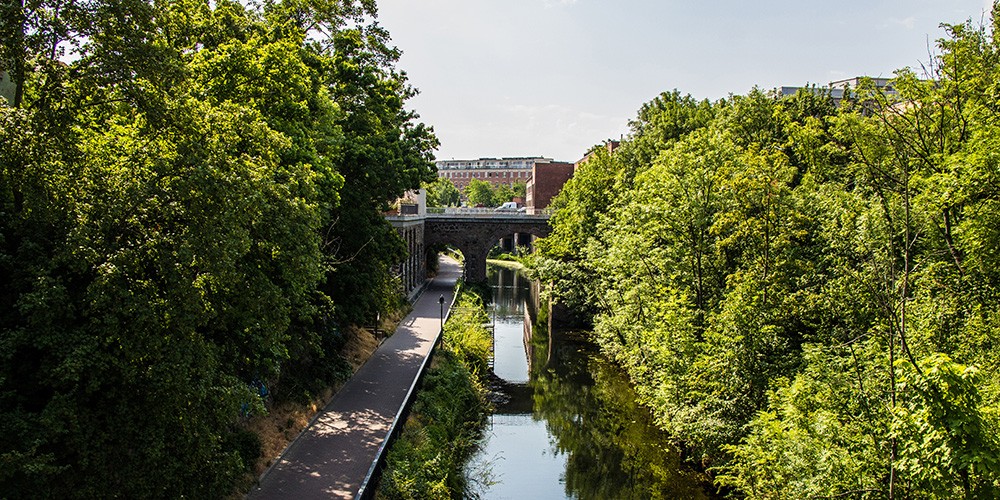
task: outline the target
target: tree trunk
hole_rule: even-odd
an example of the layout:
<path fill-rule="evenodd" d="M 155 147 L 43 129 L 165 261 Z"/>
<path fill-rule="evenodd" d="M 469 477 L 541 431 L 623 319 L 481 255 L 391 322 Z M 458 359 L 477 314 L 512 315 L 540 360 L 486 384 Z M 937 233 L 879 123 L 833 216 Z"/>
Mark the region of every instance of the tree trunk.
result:
<path fill-rule="evenodd" d="M 26 22 L 24 10 L 24 0 L 11 0 L 11 4 L 13 8 L 12 17 L 13 30 L 11 44 L 11 52 L 12 64 L 11 79 L 15 86 L 13 108 L 20 108 L 23 102 L 25 73 L 25 26 Z"/>

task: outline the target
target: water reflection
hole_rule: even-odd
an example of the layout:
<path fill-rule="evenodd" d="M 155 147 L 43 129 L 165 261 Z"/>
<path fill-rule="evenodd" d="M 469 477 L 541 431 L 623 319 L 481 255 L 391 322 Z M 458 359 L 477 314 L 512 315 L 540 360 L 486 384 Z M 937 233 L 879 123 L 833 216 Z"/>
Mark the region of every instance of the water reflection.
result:
<path fill-rule="evenodd" d="M 530 282 L 515 270 L 496 266 L 489 266 L 489 278 L 493 291 L 492 318 L 494 322 L 495 348 L 494 373 L 502 379 L 511 383 L 524 384 L 528 383 L 528 362 L 524 345 L 524 305 L 530 294 Z"/>
<path fill-rule="evenodd" d="M 511 270 L 493 267 L 490 272 L 496 304 L 496 374 L 511 384 L 504 390 L 511 399 L 499 405 L 490 422 L 489 438 L 478 458 L 479 462 L 489 462 L 495 484 L 484 486 L 481 492 L 482 498 L 580 498 L 706 498 L 701 477 L 683 469 L 677 452 L 665 435 L 652 425 L 648 411 L 636 403 L 633 390 L 621 371 L 603 359 L 581 334 L 554 332 L 551 343 L 543 321 L 524 336 L 524 301 L 530 297 L 530 284 Z M 531 352 L 530 373 L 526 352 Z"/>

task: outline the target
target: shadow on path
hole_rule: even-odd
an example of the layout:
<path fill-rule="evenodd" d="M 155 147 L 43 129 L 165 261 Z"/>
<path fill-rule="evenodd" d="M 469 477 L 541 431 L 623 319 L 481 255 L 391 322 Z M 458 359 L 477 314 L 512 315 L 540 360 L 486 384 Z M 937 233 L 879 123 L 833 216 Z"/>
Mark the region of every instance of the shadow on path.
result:
<path fill-rule="evenodd" d="M 354 498 L 366 476 L 386 435 L 440 328 L 441 314 L 439 299 L 444 294 L 446 304 L 451 304 L 456 281 L 463 274 L 459 262 L 442 256 L 438 274 L 413 305 L 413 311 L 401 321 L 394 334 L 385 341 L 365 364 L 342 388 L 296 440 L 292 442 L 275 464 L 264 473 L 247 498 L 251 499 Z"/>

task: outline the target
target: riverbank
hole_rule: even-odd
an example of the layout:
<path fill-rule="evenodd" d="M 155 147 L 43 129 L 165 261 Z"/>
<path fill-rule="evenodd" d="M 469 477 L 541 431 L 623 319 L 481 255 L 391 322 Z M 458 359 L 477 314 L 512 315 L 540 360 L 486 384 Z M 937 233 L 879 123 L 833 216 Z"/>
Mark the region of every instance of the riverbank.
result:
<path fill-rule="evenodd" d="M 482 325 L 489 320 L 480 297 L 467 288 L 463 288 L 446 324 L 442 345 L 436 350 L 431 368 L 426 375 L 403 431 L 390 450 L 378 492 L 378 498 L 389 499 L 416 498 L 452 498 L 467 497 L 468 479 L 463 470 L 466 462 L 478 448 L 489 406 L 483 378 L 488 375 L 492 341 L 489 331 Z"/>
<path fill-rule="evenodd" d="M 525 270 L 526 266 L 520 262 L 515 260 L 488 259 L 487 260 L 487 264 L 517 270 Z"/>

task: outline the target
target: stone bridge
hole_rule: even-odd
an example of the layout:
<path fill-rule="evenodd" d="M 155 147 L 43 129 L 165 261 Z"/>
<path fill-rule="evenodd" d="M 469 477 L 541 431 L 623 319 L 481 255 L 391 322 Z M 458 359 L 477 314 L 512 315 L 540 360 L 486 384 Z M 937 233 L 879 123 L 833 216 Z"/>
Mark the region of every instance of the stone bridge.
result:
<path fill-rule="evenodd" d="M 422 281 L 424 257 L 428 248 L 450 245 L 460 250 L 465 258 L 465 276 L 468 281 L 484 282 L 487 278 L 486 269 L 486 259 L 490 250 L 500 239 L 517 233 L 530 234 L 539 237 L 547 236 L 552 231 L 548 224 L 549 214 L 529 214 L 517 212 L 464 211 L 448 213 L 430 213 L 412 216 L 391 216 L 387 218 L 407 242 L 411 257 L 402 264 L 403 286 L 408 291 Z"/>

